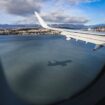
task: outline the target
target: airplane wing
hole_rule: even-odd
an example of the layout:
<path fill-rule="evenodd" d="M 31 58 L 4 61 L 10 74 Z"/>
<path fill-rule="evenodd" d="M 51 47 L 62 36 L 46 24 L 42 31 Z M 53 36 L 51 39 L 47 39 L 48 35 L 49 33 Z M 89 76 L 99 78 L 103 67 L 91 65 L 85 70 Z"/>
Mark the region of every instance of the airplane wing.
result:
<path fill-rule="evenodd" d="M 48 29 L 52 30 L 59 31 L 62 36 L 63 34 L 66 38 L 66 40 L 76 39 L 74 40 L 79 41 L 77 40 L 85 41 L 87 43 L 92 43 L 96 45 L 94 49 L 92 50 L 96 50 L 104 46 L 105 46 L 105 35 L 104 37 L 105 34 L 98 34 L 94 33 L 90 32 L 92 33 L 86 31 L 82 31 L 70 30 L 57 28 L 53 28 L 48 26 L 47 24 L 40 16 L 36 11 L 35 14 L 38 20 L 42 27 Z"/>

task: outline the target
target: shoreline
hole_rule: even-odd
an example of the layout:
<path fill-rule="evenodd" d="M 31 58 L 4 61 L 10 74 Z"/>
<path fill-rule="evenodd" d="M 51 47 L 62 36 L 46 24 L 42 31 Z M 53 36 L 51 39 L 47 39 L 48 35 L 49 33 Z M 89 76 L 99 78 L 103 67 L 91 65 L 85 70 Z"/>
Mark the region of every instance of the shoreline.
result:
<path fill-rule="evenodd" d="M 37 28 L 18 28 L 20 29 L 16 28 L 18 29 L 0 29 L 0 35 L 12 35 L 10 34 L 15 35 L 42 35 L 51 34 L 51 35 L 55 34 L 59 35 L 60 33 L 60 32 L 46 29 L 41 28 L 35 29 Z"/>

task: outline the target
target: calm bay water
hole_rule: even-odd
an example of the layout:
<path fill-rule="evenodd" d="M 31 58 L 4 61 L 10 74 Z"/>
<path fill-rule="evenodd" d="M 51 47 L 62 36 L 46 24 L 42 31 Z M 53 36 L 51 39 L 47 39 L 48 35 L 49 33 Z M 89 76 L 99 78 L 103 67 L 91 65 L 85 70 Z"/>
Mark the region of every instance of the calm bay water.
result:
<path fill-rule="evenodd" d="M 105 48 L 95 51 L 93 51 L 94 45 L 92 44 L 85 44 L 85 42 L 81 42 L 81 41 L 76 42 L 75 40 L 67 41 L 66 42 L 65 37 L 61 36 L 53 35 L 55 36 L 47 35 L 43 35 L 41 36 L 0 36 L 0 59 L 2 63 L 3 67 L 3 71 L 5 75 L 7 81 L 10 87 L 13 91 L 16 94 L 23 99 L 28 101 L 29 102 L 39 104 L 49 104 L 57 102 L 62 100 L 67 99 L 74 95 L 83 89 L 95 79 L 101 71 L 102 68 L 105 64 Z"/>

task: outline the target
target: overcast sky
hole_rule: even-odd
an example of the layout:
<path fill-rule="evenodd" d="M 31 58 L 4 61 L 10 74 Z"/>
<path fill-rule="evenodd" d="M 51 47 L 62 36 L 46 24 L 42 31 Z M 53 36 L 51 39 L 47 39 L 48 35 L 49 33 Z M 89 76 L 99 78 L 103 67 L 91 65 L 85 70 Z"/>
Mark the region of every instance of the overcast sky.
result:
<path fill-rule="evenodd" d="M 0 24 L 31 24 L 36 23 L 36 19 L 34 15 L 34 11 L 35 11 L 39 12 L 42 17 L 48 22 L 57 23 L 65 23 L 82 24 L 94 24 L 105 23 L 105 0 L 0 0 Z"/>

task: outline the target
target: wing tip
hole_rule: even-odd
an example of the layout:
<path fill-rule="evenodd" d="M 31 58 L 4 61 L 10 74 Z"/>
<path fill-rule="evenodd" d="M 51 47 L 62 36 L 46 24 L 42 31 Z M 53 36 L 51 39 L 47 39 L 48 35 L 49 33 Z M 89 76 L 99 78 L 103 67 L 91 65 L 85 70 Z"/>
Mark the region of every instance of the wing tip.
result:
<path fill-rule="evenodd" d="M 42 19 L 38 13 L 39 12 L 34 11 L 34 13 L 38 20 L 40 24 L 43 28 L 47 28 L 48 30 L 49 27 L 46 22 Z"/>
<path fill-rule="evenodd" d="M 34 14 L 37 15 L 38 14 L 37 11 L 34 11 Z"/>

